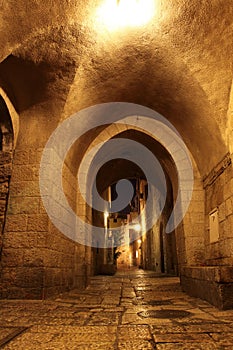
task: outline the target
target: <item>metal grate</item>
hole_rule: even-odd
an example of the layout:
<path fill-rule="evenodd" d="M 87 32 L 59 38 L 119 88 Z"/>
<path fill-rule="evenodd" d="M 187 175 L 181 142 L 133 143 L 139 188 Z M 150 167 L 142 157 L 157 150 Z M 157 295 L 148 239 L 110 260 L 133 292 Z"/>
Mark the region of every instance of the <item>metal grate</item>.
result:
<path fill-rule="evenodd" d="M 187 311 L 183 310 L 180 310 L 169 309 L 165 310 L 149 310 L 138 313 L 139 316 L 145 318 L 157 318 L 164 319 L 169 318 L 167 319 L 176 318 L 182 318 L 191 316 L 191 313 Z"/>

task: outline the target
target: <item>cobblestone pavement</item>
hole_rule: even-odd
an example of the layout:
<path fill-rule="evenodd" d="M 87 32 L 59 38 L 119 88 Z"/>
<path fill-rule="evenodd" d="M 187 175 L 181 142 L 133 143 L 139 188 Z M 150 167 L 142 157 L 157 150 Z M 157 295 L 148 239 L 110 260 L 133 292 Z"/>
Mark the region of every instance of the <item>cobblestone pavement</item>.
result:
<path fill-rule="evenodd" d="M 75 290 L 60 296 L 56 299 L 44 301 L 0 301 L 0 343 L 3 349 L 22 349 L 26 350 L 53 349 L 80 349 L 84 350 L 99 349 L 106 350 L 110 349 L 129 350 L 133 349 L 184 350 L 196 350 L 233 349 L 233 311 L 220 311 L 206 302 L 188 296 L 181 291 L 178 278 L 159 276 L 152 272 L 145 272 L 141 270 L 133 270 L 131 271 L 119 272 L 113 277 L 101 276 L 93 277 L 90 286 L 83 292 Z"/>

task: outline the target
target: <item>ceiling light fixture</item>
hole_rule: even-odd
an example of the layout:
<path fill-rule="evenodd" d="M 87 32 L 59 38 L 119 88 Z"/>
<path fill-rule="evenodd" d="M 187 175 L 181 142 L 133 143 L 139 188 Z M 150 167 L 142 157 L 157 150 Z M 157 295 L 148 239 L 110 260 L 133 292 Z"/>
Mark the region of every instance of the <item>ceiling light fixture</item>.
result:
<path fill-rule="evenodd" d="M 111 31 L 117 30 L 128 27 L 139 27 L 147 24 L 153 17 L 155 13 L 155 0 L 106 0 L 99 8 L 97 12 L 97 17 L 99 22 L 106 27 Z"/>

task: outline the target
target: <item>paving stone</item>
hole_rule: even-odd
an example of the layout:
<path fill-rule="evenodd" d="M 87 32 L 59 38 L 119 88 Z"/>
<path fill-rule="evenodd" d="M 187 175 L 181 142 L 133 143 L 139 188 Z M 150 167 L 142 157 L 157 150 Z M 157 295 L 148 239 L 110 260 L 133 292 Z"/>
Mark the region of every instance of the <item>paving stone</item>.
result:
<path fill-rule="evenodd" d="M 123 349 L 190 350 L 215 350 L 229 350 L 233 348 L 233 311 L 222 312 L 199 299 L 192 298 L 181 291 L 178 277 L 162 277 L 152 272 L 133 270 L 120 272 L 113 276 L 97 276 L 92 278 L 90 286 L 85 290 L 74 290 L 46 301 L 7 300 L 0 300 L 0 336 L 8 334 L 13 327 L 30 327 L 24 332 L 13 339 L 3 348 L 9 350 L 14 349 L 37 350 L 84 349 L 93 350 Z M 169 311 L 169 309 L 177 311 L 187 311 L 191 313 L 190 317 L 170 319 L 144 318 L 137 314 L 143 311 L 153 310 Z M 150 305 L 150 301 L 156 301 L 155 305 Z M 165 304 L 168 299 L 170 304 Z M 135 296 L 136 289 L 138 297 Z"/>
<path fill-rule="evenodd" d="M 42 334 L 38 333 L 33 339 L 30 333 L 28 333 L 27 336 L 25 335 L 12 342 L 3 348 L 9 350 L 13 349 L 42 350 L 40 349 L 52 350 L 83 349 L 81 350 L 87 349 L 85 350 L 91 349 L 95 350 L 96 349 L 104 350 L 109 349 L 113 349 L 114 343 L 113 341 L 104 341 L 105 337 L 102 339 L 95 338 L 95 339 L 90 338 L 83 341 L 88 336 L 73 335 L 72 337 L 65 335 L 58 336 L 50 334 L 49 335 L 44 333 Z"/>
<path fill-rule="evenodd" d="M 182 333 L 186 332 L 186 330 L 185 326 L 181 326 L 173 325 L 171 322 L 171 325 L 166 325 L 166 327 L 163 326 L 165 325 L 155 325 L 151 327 L 151 330 L 152 334 L 164 334 L 171 333 L 175 335 L 177 333 Z"/>
<path fill-rule="evenodd" d="M 88 322 L 88 325 L 118 325 L 119 321 L 120 313 L 114 312 L 100 312 L 98 313 L 93 313 L 93 314 Z"/>
<path fill-rule="evenodd" d="M 114 326 L 85 326 L 81 327 L 69 326 L 56 326 L 56 325 L 52 327 L 48 326 L 35 326 L 31 328 L 30 332 L 41 333 L 56 333 L 69 334 L 86 333 L 90 334 L 94 333 L 99 334 L 107 333 L 108 334 L 112 334 L 116 333 L 118 327 Z"/>
<path fill-rule="evenodd" d="M 143 325 L 141 326 L 120 326 L 118 329 L 118 336 L 120 340 L 124 340 L 123 339 L 127 341 L 129 339 L 142 339 L 146 340 L 147 339 L 151 339 L 152 337 L 150 333 L 149 328 L 148 326 Z"/>
<path fill-rule="evenodd" d="M 140 350 L 155 349 L 155 347 L 151 342 L 147 341 L 131 341 L 121 342 L 121 340 L 118 344 L 118 349 L 121 350 Z"/>
<path fill-rule="evenodd" d="M 173 334 L 175 333 L 171 334 L 158 334 L 154 335 L 154 339 L 156 343 L 172 343 L 185 342 L 183 343 L 189 342 L 193 343 L 194 342 L 198 342 L 200 341 L 204 343 L 213 342 L 210 336 L 206 334 L 187 333 Z"/>
<path fill-rule="evenodd" d="M 225 345 L 231 345 L 233 349 L 233 333 L 211 333 L 210 335 L 218 344 Z"/>
<path fill-rule="evenodd" d="M 221 349 L 217 347 L 214 343 L 205 343 L 203 344 L 199 343 L 185 344 L 181 342 L 182 343 L 172 343 L 160 344 L 156 344 L 156 350 L 212 350 L 216 349 L 221 350 L 225 350 L 221 348 Z"/>

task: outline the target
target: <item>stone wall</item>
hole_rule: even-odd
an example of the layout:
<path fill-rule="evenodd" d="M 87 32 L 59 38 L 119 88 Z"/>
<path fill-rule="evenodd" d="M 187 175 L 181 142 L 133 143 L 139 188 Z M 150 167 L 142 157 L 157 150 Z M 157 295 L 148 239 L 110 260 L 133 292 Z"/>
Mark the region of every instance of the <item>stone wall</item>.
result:
<path fill-rule="evenodd" d="M 181 283 L 185 292 L 192 296 L 201 298 L 206 300 L 220 309 L 226 310 L 233 308 L 233 268 L 229 266 L 210 266 L 200 267 L 183 267 L 181 273 Z"/>
<path fill-rule="evenodd" d="M 188 208 L 187 212 L 184 217 L 182 222 L 176 230 L 176 237 L 178 249 L 179 265 L 180 265 L 179 270 L 185 265 L 191 266 L 202 265 L 204 262 L 205 257 L 204 236 L 204 196 L 203 183 L 199 173 L 193 164 L 194 172 L 194 182 L 193 187 L 192 198 Z"/>
<path fill-rule="evenodd" d="M 221 309 L 229 309 L 233 308 L 233 254 L 233 173 L 231 157 L 228 153 L 220 163 L 204 178 L 203 182 L 205 190 L 205 209 L 204 252 L 202 263 L 201 262 L 191 265 L 183 266 L 181 272 L 181 282 L 183 290 L 194 296 L 202 298 L 208 301 Z M 210 229 L 210 216 L 214 209 L 217 213 L 215 218 L 218 230 L 215 239 L 210 239 L 211 234 Z"/>
<path fill-rule="evenodd" d="M 205 211 L 205 237 L 206 265 L 233 265 L 233 172 L 231 159 L 229 155 L 226 156 L 213 170 L 204 180 L 205 191 L 206 195 L 205 202 L 206 202 Z M 209 215 L 214 208 L 218 209 L 219 233 L 219 239 L 214 242 L 210 243 L 210 238 Z"/>
<path fill-rule="evenodd" d="M 145 227 L 144 234 L 142 238 L 142 266 L 144 269 L 151 270 L 158 272 L 164 272 L 174 274 L 178 273 L 176 238 L 174 232 L 170 233 L 165 233 L 166 226 L 171 213 L 172 203 L 172 190 L 170 186 L 167 196 L 167 200 L 164 207 L 159 219 L 153 226 L 150 230 Z M 159 198 L 160 194 L 157 190 L 151 193 L 157 201 L 154 207 L 149 209 L 153 211 L 159 213 Z M 141 187 L 141 192 L 145 193 L 144 192 L 145 188 L 144 187 L 145 184 L 142 180 Z M 141 199 L 140 201 L 141 211 L 144 206 L 144 199 Z M 145 216 L 141 214 L 142 218 Z"/>
<path fill-rule="evenodd" d="M 86 256 L 85 253 L 86 248 L 79 245 L 65 236 L 51 223 L 45 210 L 40 196 L 39 183 L 39 171 L 42 149 L 28 149 L 24 151 L 16 150 L 13 163 L 11 186 L 5 231 L 4 236 L 2 258 L 2 286 L 1 297 L 6 298 L 25 298 L 38 299 L 45 298 L 58 293 L 69 289 L 75 286 L 81 288 L 85 287 L 85 272 L 84 261 Z M 76 207 L 76 182 L 75 178 L 67 166 L 64 172 L 64 189 L 68 200 L 72 207 Z M 76 272 L 78 268 L 80 272 L 77 276 Z"/>
<path fill-rule="evenodd" d="M 10 152 L 0 151 L 0 259 L 1 257 L 3 241 L 3 233 L 5 224 L 6 214 L 7 205 L 9 192 L 9 188 L 10 180 L 12 169 L 12 152 Z"/>

